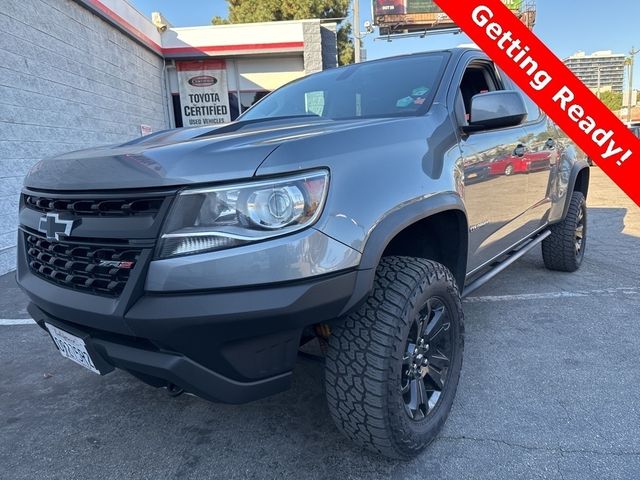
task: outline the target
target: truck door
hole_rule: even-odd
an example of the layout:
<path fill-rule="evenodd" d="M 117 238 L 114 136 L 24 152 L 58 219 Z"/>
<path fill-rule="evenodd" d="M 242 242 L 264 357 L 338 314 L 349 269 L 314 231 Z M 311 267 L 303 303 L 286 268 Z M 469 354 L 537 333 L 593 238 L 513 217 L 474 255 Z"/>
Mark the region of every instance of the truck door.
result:
<path fill-rule="evenodd" d="M 558 138 L 558 131 L 553 123 L 530 98 L 521 91 L 517 86 L 513 85 L 513 89 L 520 92 L 525 100 L 528 114 L 523 127 L 526 133 L 526 137 L 524 161 L 524 172 L 527 178 L 527 199 L 528 207 L 526 215 L 531 234 L 546 222 L 548 213 L 552 205 L 551 198 L 553 189 L 552 182 L 552 173 L 560 167 L 560 153 L 562 149 L 562 143 Z"/>
<path fill-rule="evenodd" d="M 521 240 L 527 227 L 523 223 L 523 215 L 529 207 L 527 195 L 527 180 L 525 176 L 527 133 L 522 126 L 480 131 L 467 134 L 461 131 L 460 144 L 464 173 L 464 196 L 469 225 L 469 271 L 477 270 Z M 472 97 L 483 92 L 508 89 L 494 64 L 478 53 L 476 58 L 469 59 L 456 76 L 459 83 L 455 96 L 455 116 L 461 128 L 468 122 Z"/>

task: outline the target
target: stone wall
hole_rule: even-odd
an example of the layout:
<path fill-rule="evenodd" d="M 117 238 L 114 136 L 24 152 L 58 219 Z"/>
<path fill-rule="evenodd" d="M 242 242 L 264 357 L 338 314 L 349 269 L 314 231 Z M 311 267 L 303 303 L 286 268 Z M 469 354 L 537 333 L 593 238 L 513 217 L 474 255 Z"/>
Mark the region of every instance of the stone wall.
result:
<path fill-rule="evenodd" d="M 303 24 L 304 48 L 304 59 L 305 73 L 309 74 L 318 72 L 328 68 L 332 68 L 337 66 L 337 44 L 335 24 L 321 24 L 319 20 L 314 21 L 305 21 Z"/>

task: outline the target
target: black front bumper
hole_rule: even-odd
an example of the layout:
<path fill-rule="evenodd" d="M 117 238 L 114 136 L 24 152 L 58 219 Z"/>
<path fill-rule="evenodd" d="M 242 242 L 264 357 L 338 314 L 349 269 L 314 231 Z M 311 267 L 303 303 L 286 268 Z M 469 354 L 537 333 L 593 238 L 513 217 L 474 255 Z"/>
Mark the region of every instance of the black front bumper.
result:
<path fill-rule="evenodd" d="M 140 379 L 157 387 L 174 385 L 209 400 L 230 403 L 244 403 L 277 393 L 288 388 L 290 383 L 291 372 L 287 372 L 260 380 L 251 382 L 240 382 L 224 376 L 176 352 L 163 351 L 143 342 L 137 342 L 133 339 L 114 339 L 108 340 L 98 332 L 89 333 L 72 324 L 55 319 L 48 315 L 31 303 L 28 310 L 40 326 L 46 329 L 45 322 L 52 324 L 84 340 L 95 366 L 104 374 L 110 373 L 115 367 L 128 371 Z"/>
<path fill-rule="evenodd" d="M 29 312 L 42 327 L 47 322 L 84 339 L 97 365 L 105 373 L 113 367 L 122 369 L 155 386 L 175 385 L 209 400 L 231 403 L 244 403 L 277 393 L 289 387 L 301 336 L 305 327 L 337 318 L 351 302 L 358 274 L 354 271 L 308 281 L 244 290 L 182 294 L 148 295 L 143 292 L 135 299 L 116 301 L 62 288 L 35 276 L 24 268 L 19 268 L 18 281 L 30 297 Z"/>

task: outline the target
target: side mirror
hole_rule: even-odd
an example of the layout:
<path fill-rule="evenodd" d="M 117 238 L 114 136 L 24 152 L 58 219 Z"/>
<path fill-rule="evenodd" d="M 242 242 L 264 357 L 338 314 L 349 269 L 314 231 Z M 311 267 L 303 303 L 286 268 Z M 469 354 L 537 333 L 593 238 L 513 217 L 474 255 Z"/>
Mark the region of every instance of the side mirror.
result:
<path fill-rule="evenodd" d="M 468 133 L 477 131 L 504 128 L 520 125 L 525 119 L 527 115 L 526 105 L 522 96 L 519 92 L 513 91 L 496 91 L 475 95 L 472 99 L 470 120 L 468 125 L 463 127 L 463 130 Z"/>

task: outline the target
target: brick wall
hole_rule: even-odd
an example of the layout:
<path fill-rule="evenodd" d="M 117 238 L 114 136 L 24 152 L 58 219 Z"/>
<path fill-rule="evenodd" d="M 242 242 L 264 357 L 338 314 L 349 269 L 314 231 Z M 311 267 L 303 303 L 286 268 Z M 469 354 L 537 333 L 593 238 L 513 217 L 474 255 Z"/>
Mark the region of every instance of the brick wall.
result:
<path fill-rule="evenodd" d="M 322 25 L 319 20 L 311 20 L 303 22 L 303 35 L 305 47 L 304 52 L 304 63 L 305 73 L 308 74 L 319 72 L 325 69 L 337 67 L 337 49 L 336 28 L 336 24 L 328 24 Z"/>
<path fill-rule="evenodd" d="M 24 175 L 39 159 L 67 151 L 105 144 L 122 142 L 140 136 L 140 124 L 150 125 L 154 130 L 168 128 L 169 124 L 163 77 L 163 60 L 72 0 L 0 0 L 0 275 L 14 268 L 18 197 Z"/>

